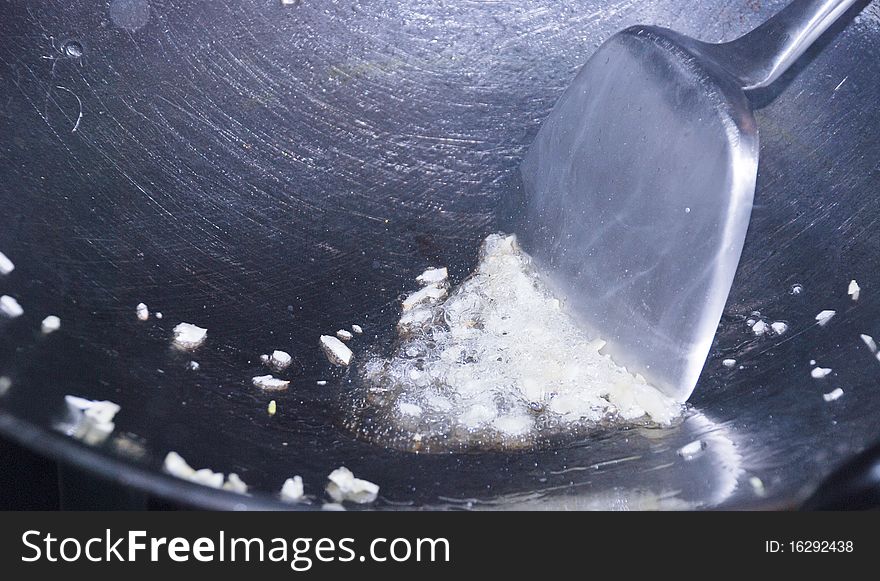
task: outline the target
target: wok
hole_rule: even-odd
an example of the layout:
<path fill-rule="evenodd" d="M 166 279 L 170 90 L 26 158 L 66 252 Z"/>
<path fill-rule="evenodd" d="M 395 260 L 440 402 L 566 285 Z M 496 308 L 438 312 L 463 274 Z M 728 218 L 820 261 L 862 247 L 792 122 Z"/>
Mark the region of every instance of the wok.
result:
<path fill-rule="evenodd" d="M 421 0 L 332 2 L 115 0 L 105 3 L 70 0 L 5 4 L 0 22 L 0 209 L 0 249 L 17 264 L 14 273 L 0 279 L 0 293 L 17 297 L 26 314 L 0 323 L 0 373 L 14 382 L 0 402 L 0 433 L 42 453 L 131 489 L 200 506 L 219 508 L 282 508 L 274 496 L 286 477 L 302 474 L 307 493 L 321 499 L 327 473 L 341 464 L 382 487 L 375 508 L 773 508 L 798 506 L 829 474 L 880 437 L 880 364 L 859 340 L 859 333 L 880 336 L 880 197 L 880 83 L 880 4 L 859 2 L 779 83 L 753 96 L 761 136 L 760 169 L 751 226 L 725 314 L 685 419 L 673 428 L 617 430 L 553 449 L 514 453 L 416 454 L 393 451 L 359 440 L 339 424 L 352 376 L 329 366 L 317 345 L 318 336 L 358 323 L 366 329 L 355 353 L 389 344 L 398 313 L 398 297 L 425 267 L 445 264 L 458 281 L 474 266 L 480 239 L 515 222 L 523 199 L 518 167 L 539 126 L 580 66 L 606 37 L 633 23 L 652 23 L 712 42 L 733 39 L 782 7 L 783 1 L 714 0 L 697 4 L 670 1 L 440 2 Z M 113 440 L 91 448 L 56 431 L 65 394 L 115 401 L 121 405 Z M 159 468 L 167 451 L 176 450 L 194 466 L 238 473 L 253 491 L 249 497 L 204 488 L 166 476 Z M 284 348 L 295 357 L 287 393 L 264 395 L 250 385 L 250 377 L 263 374 L 259 354 Z M 209 328 L 207 343 L 192 355 L 169 349 L 171 329 L 182 320 Z M 757 336 L 744 324 L 753 311 L 790 326 L 786 334 Z M 61 317 L 62 328 L 48 337 L 39 333 L 40 320 L 51 313 Z M 133 308 L 142 300 L 165 318 L 138 322 Z M 810 378 L 810 359 L 834 370 L 824 381 Z M 691 459 L 678 450 L 697 439 L 705 449 Z M 824 308 L 838 313 L 822 328 L 813 317 Z M 850 278 L 863 288 L 858 302 L 845 294 Z M 828 403 L 821 396 L 838 386 L 844 397 Z M 279 404 L 274 418 L 265 413 L 270 398 Z"/>

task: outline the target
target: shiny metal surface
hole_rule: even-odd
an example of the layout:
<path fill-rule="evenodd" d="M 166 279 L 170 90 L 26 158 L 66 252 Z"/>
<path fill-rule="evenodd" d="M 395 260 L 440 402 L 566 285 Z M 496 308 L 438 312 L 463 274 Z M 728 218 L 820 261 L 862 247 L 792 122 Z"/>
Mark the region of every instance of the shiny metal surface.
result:
<path fill-rule="evenodd" d="M 2 433 L 126 483 L 216 507 L 266 506 L 286 476 L 302 474 L 309 494 L 319 495 L 327 472 L 342 464 L 382 487 L 377 508 L 424 507 L 529 508 L 787 507 L 804 498 L 833 468 L 877 438 L 879 364 L 859 341 L 858 333 L 880 334 L 877 218 L 880 43 L 878 4 L 857 3 L 781 82 L 755 98 L 762 145 L 754 212 L 736 279 L 689 417 L 679 428 L 612 433 L 560 449 L 518 454 L 427 456 L 388 452 L 355 440 L 335 423 L 346 379 L 328 367 L 316 344 L 317 335 L 353 323 L 364 324 L 371 342 L 380 344 L 392 336 L 397 296 L 426 265 L 444 263 L 460 278 L 473 264 L 479 240 L 516 214 L 518 165 L 554 102 L 602 40 L 634 23 L 653 23 L 708 41 L 731 40 L 765 20 L 781 3 L 716 1 L 684 6 L 677 2 L 458 2 L 304 2 L 291 7 L 267 0 L 164 3 L 115 0 L 107 5 L 75 1 L 7 4 L 0 22 L 0 136 L 0 249 L 16 262 L 16 271 L 0 280 L 0 293 L 17 296 L 26 315 L 0 324 L 0 372 L 15 382 L 0 402 Z M 118 401 L 117 440 L 96 451 L 52 432 L 65 393 Z M 252 498 L 200 489 L 159 474 L 160 459 L 173 448 L 196 466 L 238 472 L 255 490 Z M 290 392 L 279 396 L 274 418 L 264 413 L 268 398 L 248 385 L 266 349 L 285 347 L 296 357 Z M 209 328 L 198 374 L 184 369 L 188 359 L 168 349 L 171 328 L 181 320 Z M 782 337 L 755 337 L 743 323 L 753 310 L 791 325 Z M 134 306 L 142 300 L 166 317 L 143 325 L 134 318 Z M 50 312 L 62 317 L 62 330 L 42 338 L 38 322 Z M 686 461 L 676 450 L 697 438 L 707 442 L 705 453 Z M 835 371 L 823 382 L 809 378 L 810 358 Z M 815 326 L 814 314 L 829 307 L 839 312 L 826 328 Z M 857 304 L 845 295 L 851 277 L 864 289 Z M 845 396 L 826 404 L 821 393 L 843 387 Z M 719 363 L 728 356 L 739 360 L 733 369 Z"/>
<path fill-rule="evenodd" d="M 521 167 L 527 200 L 519 229 L 529 251 L 542 263 L 572 307 L 607 345 L 604 351 L 679 402 L 688 400 L 698 380 L 730 291 L 749 224 L 758 167 L 758 127 L 743 89 L 763 87 L 781 75 L 854 0 L 796 0 L 748 34 L 725 44 L 704 43 L 668 29 L 651 26 L 632 26 L 606 40 L 580 71 L 543 124 Z"/>
<path fill-rule="evenodd" d="M 612 36 L 583 67 L 542 126 L 521 167 L 527 200 L 519 230 L 524 246 L 547 271 L 572 310 L 592 329 L 593 335 L 608 341 L 603 351 L 681 403 L 690 397 L 708 355 L 738 264 L 750 218 L 758 165 L 758 128 L 748 102 L 737 81 L 711 61 L 701 61 L 679 44 L 674 32 L 639 25 Z"/>
<path fill-rule="evenodd" d="M 730 42 L 719 44 L 703 43 L 689 39 L 691 46 L 698 46 L 698 52 L 702 51 L 741 81 L 742 89 L 753 89 L 766 87 L 780 77 L 827 29 L 854 4 L 856 0 L 794 0 L 770 19 L 752 31 Z"/>

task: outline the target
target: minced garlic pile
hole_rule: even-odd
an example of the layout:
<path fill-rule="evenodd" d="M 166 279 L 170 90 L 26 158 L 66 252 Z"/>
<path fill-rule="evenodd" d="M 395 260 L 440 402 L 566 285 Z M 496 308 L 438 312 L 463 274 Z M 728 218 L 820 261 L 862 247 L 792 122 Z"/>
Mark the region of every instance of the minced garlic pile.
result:
<path fill-rule="evenodd" d="M 364 357 L 358 369 L 362 385 L 356 390 L 348 426 L 369 440 L 394 448 L 422 451 L 523 448 L 585 432 L 610 423 L 633 422 L 668 424 L 680 414 L 682 406 L 600 352 L 605 341 L 588 336 L 542 282 L 528 255 L 520 249 L 514 236 L 491 235 L 484 241 L 476 271 L 450 292 L 445 269 L 431 269 L 417 279 L 423 286 L 403 300 L 398 340 L 391 357 Z"/>

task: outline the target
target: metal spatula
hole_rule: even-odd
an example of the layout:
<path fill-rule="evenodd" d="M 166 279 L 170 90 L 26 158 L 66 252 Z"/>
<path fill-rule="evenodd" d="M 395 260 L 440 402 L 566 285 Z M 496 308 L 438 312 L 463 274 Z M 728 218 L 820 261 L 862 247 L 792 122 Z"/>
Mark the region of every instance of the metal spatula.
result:
<path fill-rule="evenodd" d="M 744 91 L 766 86 L 776 79 L 856 0 L 796 0 L 753 31 L 727 44 L 708 44 L 656 26 L 633 26 L 613 36 L 585 64 L 543 124 L 522 166 L 527 202 L 520 237 L 587 325 L 608 342 L 605 352 L 681 402 L 691 395 L 709 350 L 736 271 L 749 222 L 758 166 L 758 136 L 756 122 Z"/>

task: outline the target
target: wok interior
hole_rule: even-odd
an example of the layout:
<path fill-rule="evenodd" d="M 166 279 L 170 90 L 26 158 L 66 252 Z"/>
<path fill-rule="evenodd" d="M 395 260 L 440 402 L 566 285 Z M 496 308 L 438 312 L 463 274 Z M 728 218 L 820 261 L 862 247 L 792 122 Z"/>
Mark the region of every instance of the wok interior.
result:
<path fill-rule="evenodd" d="M 877 437 L 876 363 L 857 336 L 876 332 L 877 232 L 877 135 L 880 62 L 865 56 L 880 51 L 880 14 L 875 3 L 845 18 L 772 93 L 755 95 L 762 145 L 756 204 L 738 275 L 688 416 L 673 429 L 612 431 L 556 449 L 503 454 L 413 455 L 360 442 L 338 426 L 340 397 L 349 379 L 329 366 L 317 346 L 317 336 L 357 323 L 374 344 L 391 340 L 400 295 L 425 267 L 445 265 L 458 281 L 474 266 L 479 241 L 515 217 L 519 201 L 518 166 L 539 125 L 583 61 L 613 32 L 638 22 L 656 23 L 707 40 L 728 40 L 758 24 L 783 3 L 757 5 L 708 2 L 683 10 L 674 2 L 599 2 L 449 5 L 412 0 L 326 5 L 151 3 L 146 24 L 86 2 L 8 8 L 0 54 L 4 97 L 0 248 L 17 263 L 14 274 L 0 280 L 0 291 L 19 297 L 26 315 L 0 324 L 0 372 L 15 382 L 0 409 L 51 431 L 68 393 L 120 403 L 116 436 L 101 452 L 119 461 L 159 468 L 166 451 L 176 450 L 194 466 L 239 474 L 257 493 L 274 494 L 289 475 L 302 474 L 308 494 L 321 497 L 326 475 L 340 464 L 381 486 L 379 508 L 431 506 L 681 508 L 783 505 L 797 502 L 831 469 Z M 249 378 L 263 373 L 258 356 L 277 347 L 294 355 L 289 392 L 270 396 L 253 389 Z M 209 328 L 208 342 L 190 356 L 169 349 L 170 329 L 182 320 Z M 789 335 L 756 338 L 743 323 L 753 310 L 790 325 Z M 62 317 L 62 331 L 42 338 L 38 322 L 49 313 Z M 164 319 L 137 322 L 133 306 L 143 300 Z M 809 359 L 836 371 L 825 383 L 809 378 Z M 688 461 L 676 451 L 696 439 L 705 441 L 705 452 Z M 819 329 L 812 319 L 821 309 L 837 309 L 835 323 Z M 865 289 L 856 304 L 844 292 L 852 277 Z M 836 386 L 846 393 L 831 406 L 821 396 Z M 265 413 L 269 398 L 279 403 L 274 418 Z M 763 481 L 762 494 L 748 483 L 753 475 Z M 185 369 L 190 358 L 201 363 L 198 373 Z M 723 358 L 737 358 L 737 367 L 722 367 Z"/>

